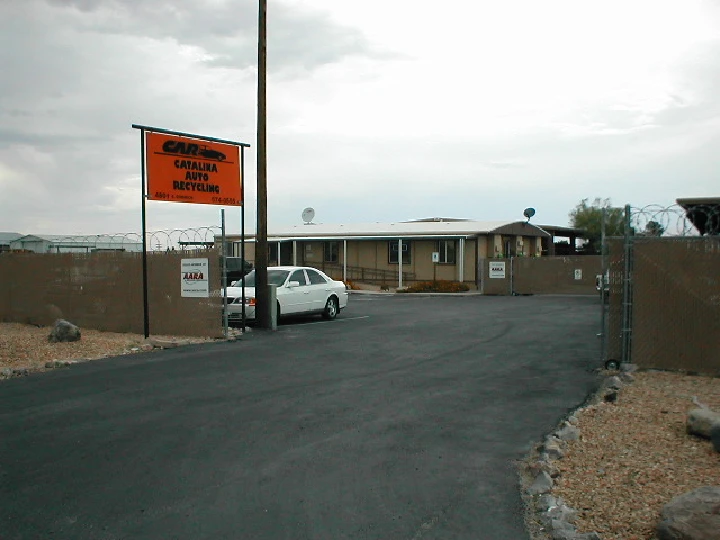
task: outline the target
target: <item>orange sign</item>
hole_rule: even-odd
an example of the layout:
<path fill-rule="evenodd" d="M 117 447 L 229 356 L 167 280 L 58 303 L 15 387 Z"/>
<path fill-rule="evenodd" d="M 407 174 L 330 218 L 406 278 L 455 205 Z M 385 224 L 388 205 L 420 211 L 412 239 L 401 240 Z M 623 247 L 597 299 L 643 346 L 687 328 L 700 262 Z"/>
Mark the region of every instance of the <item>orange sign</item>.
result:
<path fill-rule="evenodd" d="M 187 203 L 238 206 L 242 205 L 241 177 L 239 147 L 233 145 L 207 141 L 180 136 L 150 132 L 146 132 L 146 166 L 148 199 Z"/>

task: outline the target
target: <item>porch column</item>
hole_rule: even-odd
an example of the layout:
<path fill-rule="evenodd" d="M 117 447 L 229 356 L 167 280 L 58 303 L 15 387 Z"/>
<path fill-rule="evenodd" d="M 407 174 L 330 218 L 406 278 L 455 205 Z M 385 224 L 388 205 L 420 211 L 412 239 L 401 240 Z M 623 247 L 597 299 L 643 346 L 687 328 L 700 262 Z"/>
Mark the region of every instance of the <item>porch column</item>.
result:
<path fill-rule="evenodd" d="M 398 288 L 403 288 L 402 269 L 403 265 L 402 246 L 402 239 L 398 239 Z"/>
<path fill-rule="evenodd" d="M 464 268 L 465 246 L 465 239 L 460 238 L 458 243 L 459 245 L 459 255 L 457 267 L 458 269 L 458 280 L 461 284 L 464 280 Z"/>
<path fill-rule="evenodd" d="M 343 240 L 343 281 L 347 283 L 347 240 Z"/>
<path fill-rule="evenodd" d="M 293 266 L 297 266 L 297 241 L 295 240 L 293 240 Z"/>

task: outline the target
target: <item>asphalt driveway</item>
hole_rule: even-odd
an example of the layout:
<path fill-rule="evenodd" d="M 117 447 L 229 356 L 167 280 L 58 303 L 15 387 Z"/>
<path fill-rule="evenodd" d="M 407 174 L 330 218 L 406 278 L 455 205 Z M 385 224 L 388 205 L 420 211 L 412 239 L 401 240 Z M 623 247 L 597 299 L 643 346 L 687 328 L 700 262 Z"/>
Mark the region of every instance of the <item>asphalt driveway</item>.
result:
<path fill-rule="evenodd" d="M 333 322 L 314 319 L 281 324 L 277 333 L 255 331 L 239 342 L 201 345 L 77 365 L 69 369 L 10 380 L 0 385 L 0 539 L 355 539 L 526 539 L 514 463 L 594 388 L 598 380 L 592 370 L 599 367 L 597 339 L 598 299 L 586 297 L 417 297 L 410 295 L 352 295 L 349 307 Z"/>

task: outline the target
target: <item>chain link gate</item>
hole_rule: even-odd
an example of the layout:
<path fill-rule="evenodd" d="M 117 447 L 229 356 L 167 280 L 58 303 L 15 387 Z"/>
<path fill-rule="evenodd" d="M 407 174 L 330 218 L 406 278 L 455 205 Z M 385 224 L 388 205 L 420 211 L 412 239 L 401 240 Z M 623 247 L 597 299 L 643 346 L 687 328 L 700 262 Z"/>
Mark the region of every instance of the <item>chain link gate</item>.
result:
<path fill-rule="evenodd" d="M 667 359 L 658 348 L 665 338 L 672 337 L 680 326 L 707 343 L 703 348 L 717 351 L 720 329 L 715 321 L 720 317 L 720 286 L 717 279 L 720 274 L 720 225 L 718 206 L 698 206 L 687 208 L 677 205 L 666 207 L 655 205 L 638 208 L 627 205 L 622 209 L 622 223 L 617 219 L 608 219 L 608 212 L 614 212 L 613 217 L 617 218 L 617 209 L 603 209 L 602 232 L 602 274 L 598 278 L 601 301 L 600 337 L 601 341 L 601 362 L 608 369 L 618 369 L 621 363 L 638 363 L 637 352 L 648 367 L 685 369 L 688 365 L 707 367 L 708 361 L 697 362 L 698 354 L 690 355 L 688 351 L 665 345 L 668 352 Z"/>

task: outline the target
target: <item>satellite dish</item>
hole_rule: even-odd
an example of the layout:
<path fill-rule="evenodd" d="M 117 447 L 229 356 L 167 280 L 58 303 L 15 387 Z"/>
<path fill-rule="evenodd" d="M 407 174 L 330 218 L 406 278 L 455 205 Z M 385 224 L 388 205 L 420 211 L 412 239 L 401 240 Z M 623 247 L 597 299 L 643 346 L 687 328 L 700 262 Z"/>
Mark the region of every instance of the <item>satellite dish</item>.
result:
<path fill-rule="evenodd" d="M 528 221 L 534 216 L 536 212 L 534 208 L 530 207 L 525 209 L 524 208 L 523 214 L 527 219 Z"/>
<path fill-rule="evenodd" d="M 306 224 L 310 224 L 312 221 L 315 215 L 315 211 L 312 207 L 308 207 L 303 210 L 302 215 L 302 219 L 305 223 Z"/>

